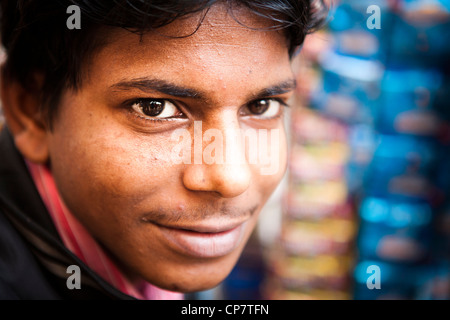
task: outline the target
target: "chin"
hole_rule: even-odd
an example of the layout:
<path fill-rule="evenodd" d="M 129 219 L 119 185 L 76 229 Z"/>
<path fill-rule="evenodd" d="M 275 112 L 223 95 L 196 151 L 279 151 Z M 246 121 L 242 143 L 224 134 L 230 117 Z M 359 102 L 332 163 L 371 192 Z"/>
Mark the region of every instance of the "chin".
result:
<path fill-rule="evenodd" d="M 161 282 L 149 281 L 159 287 L 166 290 L 177 292 L 185 293 L 189 293 L 207 290 L 211 289 L 219 285 L 228 276 L 229 272 L 224 273 L 221 270 L 220 274 L 216 274 L 206 277 L 202 274 L 198 275 L 191 275 L 188 277 L 185 275 L 171 280 L 166 278 L 167 279 L 161 279 L 160 278 Z"/>
<path fill-rule="evenodd" d="M 147 278 L 147 281 L 161 288 L 166 290 L 184 293 L 188 293 L 207 290 L 214 288 L 224 281 L 235 265 L 241 253 L 241 249 L 230 256 L 223 257 L 220 259 L 213 259 L 216 261 L 198 261 L 188 264 L 184 263 L 174 266 L 174 268 L 166 268 L 165 271 L 155 278 Z"/>

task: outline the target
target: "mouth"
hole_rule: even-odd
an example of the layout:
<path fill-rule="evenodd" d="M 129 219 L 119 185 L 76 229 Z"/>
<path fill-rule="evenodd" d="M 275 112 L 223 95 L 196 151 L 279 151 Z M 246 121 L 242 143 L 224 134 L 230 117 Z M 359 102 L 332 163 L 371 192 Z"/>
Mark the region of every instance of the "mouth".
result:
<path fill-rule="evenodd" d="M 240 243 L 244 234 L 245 226 L 247 222 L 243 222 L 220 225 L 205 224 L 193 226 L 169 226 L 156 224 L 161 233 L 172 248 L 186 255 L 197 258 L 215 258 L 227 255 L 236 249 Z"/>

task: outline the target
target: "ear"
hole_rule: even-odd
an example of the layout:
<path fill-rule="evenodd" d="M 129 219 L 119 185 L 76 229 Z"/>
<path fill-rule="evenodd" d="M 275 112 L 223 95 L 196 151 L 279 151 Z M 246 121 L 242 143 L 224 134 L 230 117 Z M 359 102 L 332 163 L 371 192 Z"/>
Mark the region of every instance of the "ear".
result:
<path fill-rule="evenodd" d="M 2 106 L 7 125 L 11 132 L 14 138 L 15 145 L 25 158 L 35 163 L 45 163 L 48 161 L 49 153 L 47 142 L 47 130 L 39 110 L 39 100 L 36 90 L 27 90 L 16 81 L 5 78 L 4 73 L 2 68 L 1 73 L 1 78 L 0 93 L 2 101 Z"/>

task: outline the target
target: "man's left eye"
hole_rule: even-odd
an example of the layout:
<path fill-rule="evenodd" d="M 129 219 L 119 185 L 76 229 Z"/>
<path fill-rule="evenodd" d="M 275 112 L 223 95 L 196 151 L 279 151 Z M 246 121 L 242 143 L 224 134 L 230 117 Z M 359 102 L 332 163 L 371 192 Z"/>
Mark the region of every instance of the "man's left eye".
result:
<path fill-rule="evenodd" d="M 270 118 L 275 117 L 280 114 L 283 104 L 282 102 L 276 99 L 263 99 L 259 100 L 256 100 L 252 102 L 247 105 L 248 112 L 252 115 L 261 116 L 265 118 Z"/>

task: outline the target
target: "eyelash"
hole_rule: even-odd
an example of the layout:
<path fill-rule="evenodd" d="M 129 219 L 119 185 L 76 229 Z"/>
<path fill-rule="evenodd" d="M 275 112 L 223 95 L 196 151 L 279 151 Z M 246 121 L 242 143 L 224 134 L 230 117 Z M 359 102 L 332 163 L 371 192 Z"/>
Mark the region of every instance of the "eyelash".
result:
<path fill-rule="evenodd" d="M 182 117 L 158 118 L 145 117 L 133 110 L 132 106 L 137 103 L 141 103 L 144 101 L 165 101 L 169 102 L 173 104 L 178 108 L 181 113 L 183 113 L 178 103 L 170 99 L 145 98 L 140 98 L 136 99 L 130 100 L 124 103 L 124 105 L 128 112 L 138 119 L 143 121 L 155 123 L 165 123 L 169 121 L 173 121 Z M 246 105 L 247 109 L 250 104 L 260 101 L 267 100 L 272 100 L 278 102 L 281 106 L 285 108 L 290 108 L 289 104 L 284 101 L 283 99 L 279 98 L 260 98 L 262 99 L 257 99 L 250 102 Z M 262 115 L 261 119 L 267 120 L 272 119 L 277 119 L 283 115 L 282 110 L 278 115 L 270 118 L 264 118 Z M 258 115 L 252 114 L 245 114 L 248 116 L 256 116 Z"/>

